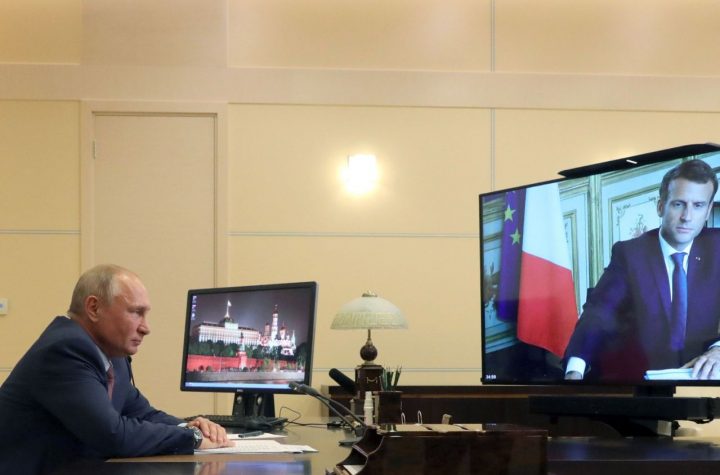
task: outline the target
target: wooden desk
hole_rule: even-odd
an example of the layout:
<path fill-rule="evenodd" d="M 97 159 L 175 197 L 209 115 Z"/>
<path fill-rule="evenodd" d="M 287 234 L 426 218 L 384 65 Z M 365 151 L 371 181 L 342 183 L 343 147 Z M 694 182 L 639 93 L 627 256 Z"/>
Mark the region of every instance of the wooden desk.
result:
<path fill-rule="evenodd" d="M 537 395 L 632 395 L 633 387 L 563 386 L 521 386 L 481 385 L 479 386 L 399 386 L 398 390 L 402 391 L 402 407 L 408 422 L 416 422 L 417 413 L 421 411 L 423 423 L 439 423 L 444 413 L 452 415 L 454 422 L 477 423 L 504 423 L 544 429 L 552 436 L 619 436 L 612 428 L 600 422 L 581 418 L 553 418 L 547 415 L 532 413 L 529 408 L 528 395 Z M 349 407 L 351 396 L 338 386 L 323 386 L 322 391 L 333 399 Z"/>
<path fill-rule="evenodd" d="M 625 438 L 557 437 L 548 440 L 548 474 L 553 475 L 666 475 L 720 473 L 720 438 L 643 438 L 629 439 Z M 96 463 L 59 472 L 58 475 L 254 475 L 282 474 L 323 475 L 325 470 L 344 460 L 350 452 L 349 448 L 339 446 L 337 442 L 347 436 L 343 431 L 294 426 L 289 426 L 287 443 L 310 445 L 320 451 L 316 453 L 289 455 L 229 455 L 167 456 L 117 460 L 110 463 Z"/>
<path fill-rule="evenodd" d="M 348 456 L 351 448 L 338 445 L 339 441 L 348 438 L 348 433 L 340 429 L 326 429 L 323 420 L 321 425 L 315 427 L 292 425 L 287 426 L 285 433 L 287 437 L 277 441 L 293 445 L 308 445 L 319 451 L 315 453 L 291 454 L 229 454 L 156 456 L 125 459 L 114 459 L 105 463 L 99 462 L 70 467 L 56 475 L 187 475 L 260 475 L 281 474 L 296 475 L 324 474 L 326 468 L 331 468 Z M 318 422 L 316 419 L 307 422 Z"/>
<path fill-rule="evenodd" d="M 670 475 L 718 473 L 720 469 L 720 438 L 655 438 L 649 437 L 612 439 L 604 438 L 560 438 L 551 439 L 548 444 L 548 459 L 549 475 Z"/>

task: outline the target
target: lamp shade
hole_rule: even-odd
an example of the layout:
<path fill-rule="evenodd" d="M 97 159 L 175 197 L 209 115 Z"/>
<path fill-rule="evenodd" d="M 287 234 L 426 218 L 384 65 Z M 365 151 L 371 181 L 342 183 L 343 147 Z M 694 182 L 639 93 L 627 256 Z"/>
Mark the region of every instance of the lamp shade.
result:
<path fill-rule="evenodd" d="M 378 296 L 371 292 L 366 292 L 360 297 L 352 300 L 341 307 L 336 314 L 331 325 L 331 329 L 404 329 L 408 326 L 405 317 L 399 308 L 387 300 Z"/>

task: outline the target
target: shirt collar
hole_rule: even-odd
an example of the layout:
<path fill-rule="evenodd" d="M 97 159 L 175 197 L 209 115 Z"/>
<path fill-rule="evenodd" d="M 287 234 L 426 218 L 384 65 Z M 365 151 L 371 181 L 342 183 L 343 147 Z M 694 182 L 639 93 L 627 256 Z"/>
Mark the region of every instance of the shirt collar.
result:
<path fill-rule="evenodd" d="M 664 259 L 671 259 L 671 255 L 678 252 L 682 252 L 687 253 L 685 257 L 689 256 L 691 249 L 692 245 L 694 241 L 692 241 L 683 249 L 679 251 L 674 248 L 665 240 L 659 231 L 658 234 L 661 249 Z"/>
<path fill-rule="evenodd" d="M 106 372 L 112 367 L 112 363 L 106 355 L 101 351 L 99 347 L 96 346 L 97 349 L 103 362 L 104 367 Z"/>

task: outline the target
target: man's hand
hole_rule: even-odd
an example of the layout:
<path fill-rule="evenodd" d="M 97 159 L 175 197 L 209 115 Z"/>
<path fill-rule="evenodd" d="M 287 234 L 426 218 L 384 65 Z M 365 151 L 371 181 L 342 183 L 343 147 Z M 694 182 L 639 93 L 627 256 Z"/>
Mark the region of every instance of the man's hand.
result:
<path fill-rule="evenodd" d="M 203 417 L 198 417 L 187 423 L 188 427 L 198 427 L 203 434 L 203 440 L 199 448 L 200 449 L 206 449 L 222 447 L 229 447 L 234 445 L 233 441 L 228 439 L 225 429 L 221 426 Z"/>
<path fill-rule="evenodd" d="M 695 379 L 705 380 L 712 379 L 720 379 L 720 347 L 712 347 L 702 355 L 694 359 L 682 367 L 684 368 L 688 368 L 692 367 L 692 378 Z"/>

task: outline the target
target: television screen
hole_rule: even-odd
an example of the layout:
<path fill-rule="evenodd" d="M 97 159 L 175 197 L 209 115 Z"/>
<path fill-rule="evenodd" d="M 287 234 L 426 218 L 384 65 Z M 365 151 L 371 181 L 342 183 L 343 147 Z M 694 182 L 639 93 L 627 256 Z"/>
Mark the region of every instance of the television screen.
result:
<path fill-rule="evenodd" d="M 713 367 L 714 345 L 720 338 L 720 238 L 713 228 L 720 228 L 720 207 L 714 206 L 713 183 L 702 171 L 715 177 L 720 169 L 720 147 L 700 143 L 562 172 L 567 178 L 479 195 L 482 302 L 482 383 L 513 384 L 543 384 L 575 381 L 629 385 L 688 384 L 718 384 L 720 366 Z M 696 159 L 710 166 L 683 165 L 681 173 L 676 167 Z M 682 264 L 675 267 L 672 255 L 679 251 Z M 666 174 L 667 188 L 661 199 L 660 188 Z"/>
<path fill-rule="evenodd" d="M 316 282 L 304 282 L 249 286 L 188 290 L 181 381 L 181 390 L 196 391 L 262 393 L 292 393 L 288 383 L 295 382 L 309 385 L 311 377 L 317 286 Z"/>

